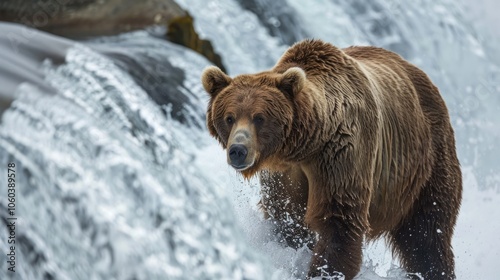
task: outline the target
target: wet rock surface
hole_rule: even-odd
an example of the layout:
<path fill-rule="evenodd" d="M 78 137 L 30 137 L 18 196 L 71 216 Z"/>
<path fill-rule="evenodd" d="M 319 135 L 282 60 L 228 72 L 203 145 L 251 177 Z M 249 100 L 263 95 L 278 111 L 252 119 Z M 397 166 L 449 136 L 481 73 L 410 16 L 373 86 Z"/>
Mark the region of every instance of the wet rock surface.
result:
<path fill-rule="evenodd" d="M 170 0 L 146 0 L 142 1 L 130 0 L 111 0 L 107 1 L 97 0 L 22 0 L 18 1 L 1 1 L 0 6 L 0 21 L 6 21 L 19 23 L 68 38 L 79 39 L 98 36 L 112 35 L 144 28 L 151 26 L 161 26 L 168 30 L 166 39 L 191 49 L 201 54 L 218 66 L 224 68 L 220 56 L 215 53 L 211 43 L 207 40 L 200 38 L 193 26 L 193 18 L 174 1 Z"/>

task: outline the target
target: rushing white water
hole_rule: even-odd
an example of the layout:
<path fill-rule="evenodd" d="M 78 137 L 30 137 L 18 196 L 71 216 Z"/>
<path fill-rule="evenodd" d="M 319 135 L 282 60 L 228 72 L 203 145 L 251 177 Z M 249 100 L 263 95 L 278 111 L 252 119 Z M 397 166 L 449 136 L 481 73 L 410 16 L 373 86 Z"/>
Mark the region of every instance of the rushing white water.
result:
<path fill-rule="evenodd" d="M 233 222 L 235 218 L 226 194 L 214 185 L 193 161 L 196 151 L 207 145 L 208 136 L 201 129 L 203 104 L 198 74 L 209 63 L 197 55 L 142 33 L 137 33 L 89 45 L 102 53 L 85 46 L 78 45 L 68 50 L 65 63 L 59 66 L 52 65 L 48 62 L 44 64 L 45 81 L 58 92 L 53 95 L 29 84 L 19 86 L 17 99 L 3 117 L 0 130 L 1 162 L 4 167 L 8 161 L 16 163 L 18 180 L 17 209 L 18 225 L 17 229 L 18 257 L 17 275 L 24 279 L 39 279 L 43 277 L 54 277 L 64 279 L 185 279 L 186 275 L 195 278 L 218 279 L 238 279 L 245 275 L 252 275 L 251 279 L 261 279 L 265 270 L 257 256 L 248 249 Z M 163 83 L 178 87 L 164 93 L 166 100 L 176 103 L 176 91 L 182 93 L 184 109 L 176 116 L 169 106 L 160 107 L 148 95 L 156 90 L 154 83 L 161 89 Z M 120 58 L 131 67 L 137 66 L 127 59 L 138 59 L 145 70 L 137 80 L 118 66 L 121 60 L 112 60 L 101 54 L 111 57 Z M 172 74 L 176 68 L 184 75 L 175 82 L 154 78 Z M 1 230 L 2 252 L 7 252 L 6 231 Z M 1 200 L 2 217 L 8 214 L 6 200 Z M 6 262 L 2 262 L 2 276 L 7 272 Z M 147 82 L 150 88 L 140 88 L 140 82 Z M 148 56 L 156 59 L 156 65 L 147 61 Z M 2 175 L 6 178 L 6 169 L 2 169 Z"/>
<path fill-rule="evenodd" d="M 15 92 L 17 99 L 3 115 L 0 127 L 0 166 L 14 161 L 17 166 L 17 269 L 14 275 L 7 272 L 7 262 L 0 263 L 0 279 L 211 279 L 301 279 L 307 270 L 310 252 L 306 247 L 296 251 L 278 244 L 272 233 L 272 223 L 263 220 L 256 206 L 259 198 L 259 187 L 256 181 L 244 182 L 225 162 L 225 154 L 204 128 L 204 113 L 207 99 L 198 79 L 201 71 L 209 62 L 190 51 L 153 37 L 146 32 L 134 33 L 56 48 L 51 38 L 33 36 L 38 31 L 23 32 L 20 26 L 10 36 L 33 35 L 19 44 L 30 44 L 30 50 L 14 51 L 6 44 L 0 44 L 11 65 L 0 65 L 0 76 L 10 77 L 17 61 L 43 53 L 41 45 L 54 46 L 50 53 L 60 54 L 64 61 L 52 56 L 41 65 L 33 65 L 15 73 L 21 81 L 24 75 L 37 78 L 19 86 Z M 485 36 L 471 25 L 460 6 L 451 0 L 402 2 L 396 1 L 342 1 L 252 0 L 242 5 L 240 0 L 179 0 L 193 16 L 198 31 L 213 42 L 231 75 L 262 70 L 273 65 L 291 41 L 307 37 L 321 38 L 342 47 L 354 44 L 370 44 L 394 50 L 426 71 L 439 88 L 449 107 L 457 138 L 458 150 L 464 173 L 464 202 L 456 231 L 454 242 L 458 279 L 496 279 L 498 271 L 494 264 L 498 258 L 500 227 L 491 220 L 500 215 L 500 186 L 499 165 L 500 116 L 495 112 L 500 103 L 499 60 Z M 382 242 L 366 245 L 363 268 L 357 279 L 400 279 L 403 273 Z M 0 216 L 7 218 L 6 188 L 0 183 Z M 7 230 L 0 230 L 0 249 L 7 253 Z M 6 178 L 6 169 L 1 167 L 0 178 Z"/>

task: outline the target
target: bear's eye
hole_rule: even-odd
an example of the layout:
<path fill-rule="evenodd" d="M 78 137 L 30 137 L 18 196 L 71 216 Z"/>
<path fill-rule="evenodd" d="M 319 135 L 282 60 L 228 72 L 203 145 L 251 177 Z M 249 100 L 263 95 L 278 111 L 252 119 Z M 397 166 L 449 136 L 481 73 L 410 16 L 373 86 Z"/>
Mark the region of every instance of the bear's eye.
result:
<path fill-rule="evenodd" d="M 232 125 L 234 122 L 234 118 L 232 116 L 228 116 L 227 118 L 226 116 L 226 121 L 228 125 Z"/>
<path fill-rule="evenodd" d="M 260 115 L 258 115 L 254 117 L 253 120 L 254 124 L 257 125 L 262 125 L 264 122 L 264 118 Z"/>

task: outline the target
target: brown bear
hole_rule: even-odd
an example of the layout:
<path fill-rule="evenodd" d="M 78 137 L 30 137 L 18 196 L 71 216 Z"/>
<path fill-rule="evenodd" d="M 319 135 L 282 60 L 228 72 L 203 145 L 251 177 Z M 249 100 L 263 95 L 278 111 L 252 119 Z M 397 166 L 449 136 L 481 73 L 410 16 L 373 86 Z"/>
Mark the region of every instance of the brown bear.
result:
<path fill-rule="evenodd" d="M 352 47 L 341 49 L 319 40 L 305 40 L 290 47 L 271 70 L 255 74 L 241 75 L 231 78 L 215 67 L 209 67 L 202 73 L 202 83 L 210 98 L 207 113 L 207 124 L 209 131 L 227 151 L 228 163 L 247 178 L 259 173 L 263 185 L 261 205 L 267 216 L 279 220 L 286 241 L 295 247 L 308 240 L 307 231 L 312 230 L 316 235 L 308 278 L 343 273 L 346 279 L 353 279 L 360 269 L 363 241 L 385 236 L 410 277 L 422 276 L 426 279 L 455 279 L 451 240 L 461 201 L 462 187 L 461 172 L 456 153 L 454 134 L 446 106 L 438 90 L 425 73 L 392 52 L 377 47 Z"/>

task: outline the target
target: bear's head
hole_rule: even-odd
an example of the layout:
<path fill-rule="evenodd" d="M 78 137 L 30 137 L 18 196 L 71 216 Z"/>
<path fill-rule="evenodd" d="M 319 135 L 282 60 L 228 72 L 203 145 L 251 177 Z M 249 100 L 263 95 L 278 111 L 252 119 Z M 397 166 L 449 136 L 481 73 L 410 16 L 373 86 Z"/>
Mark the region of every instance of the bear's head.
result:
<path fill-rule="evenodd" d="M 202 82 L 204 89 L 210 94 L 210 99 L 207 114 L 207 124 L 209 131 L 221 144 L 227 151 L 227 159 L 229 164 L 246 177 L 250 177 L 265 166 L 276 160 L 287 138 L 291 133 L 294 114 L 294 99 L 303 89 L 306 83 L 306 76 L 303 70 L 297 67 L 290 68 L 283 73 L 267 72 L 248 75 L 242 75 L 231 78 L 216 67 L 211 66 L 205 69 L 202 75 Z"/>

